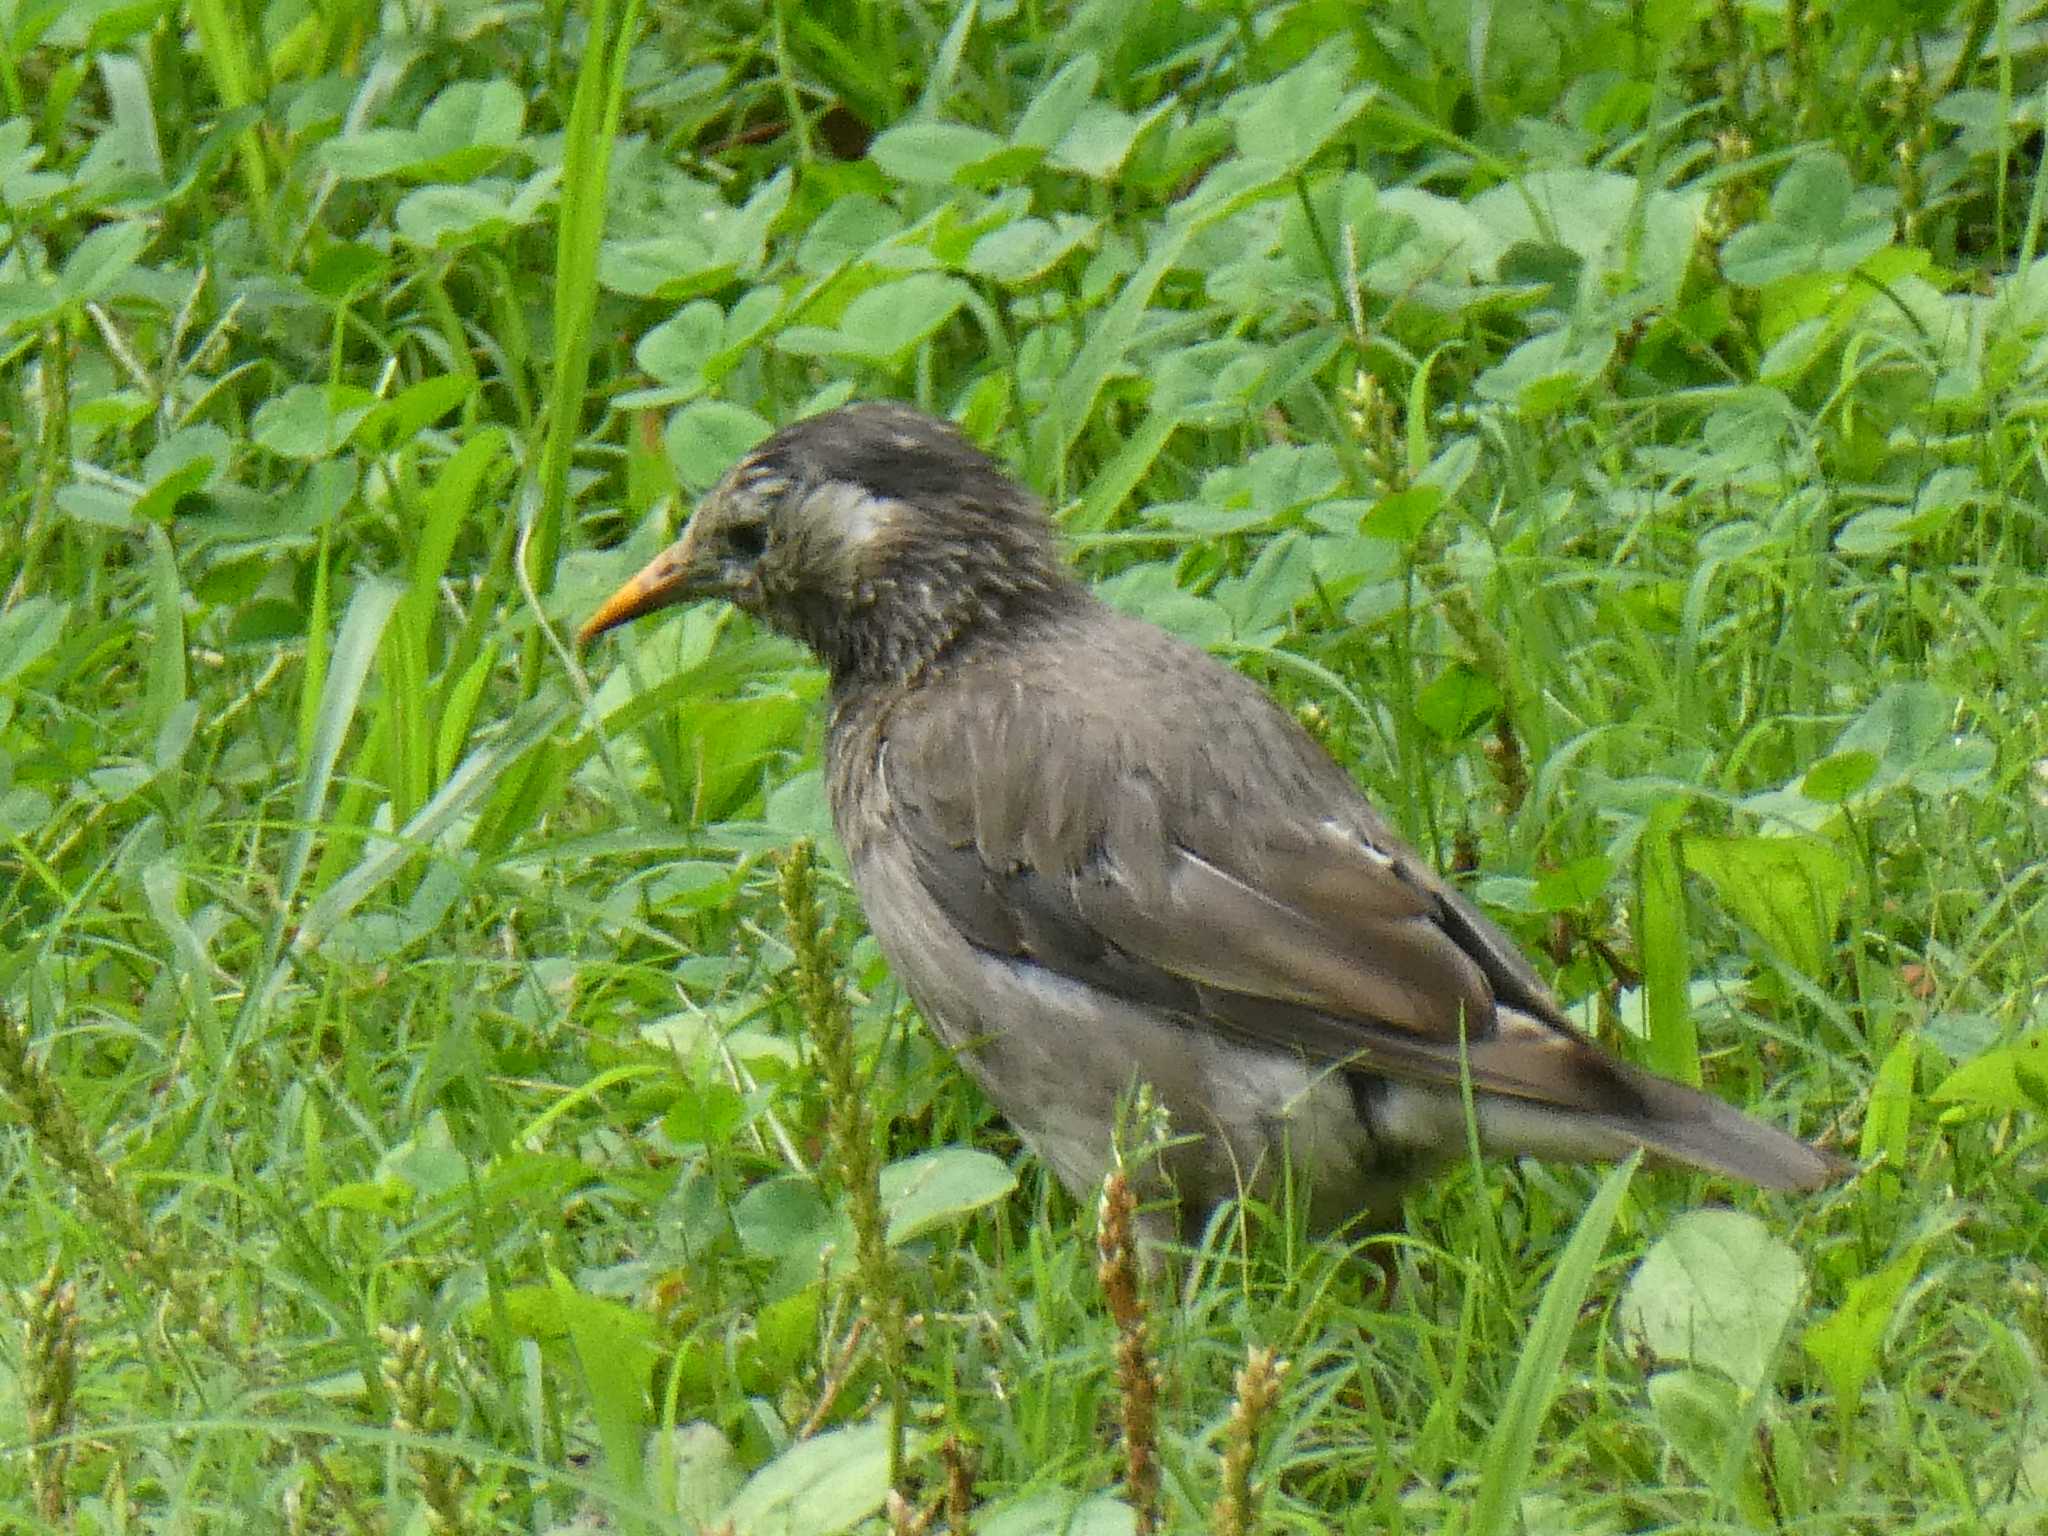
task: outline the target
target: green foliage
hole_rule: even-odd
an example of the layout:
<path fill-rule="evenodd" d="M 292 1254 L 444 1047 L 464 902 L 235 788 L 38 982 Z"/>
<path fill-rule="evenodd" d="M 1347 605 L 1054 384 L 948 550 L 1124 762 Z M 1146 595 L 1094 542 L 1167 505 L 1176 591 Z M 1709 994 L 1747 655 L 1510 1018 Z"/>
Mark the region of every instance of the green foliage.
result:
<path fill-rule="evenodd" d="M 1667 1172 L 1463 1171 L 1413 1202 L 1413 1237 L 1365 1244 L 1400 1274 L 1390 1301 L 1361 1256 L 1300 1241 L 1287 1203 L 1185 1238 L 1177 1307 L 1155 1296 L 1165 1528 L 1206 1527 L 1236 1367 L 1259 1344 L 1290 1362 L 1255 1470 L 1272 1530 L 1900 1529 L 1950 1510 L 1975 1530 L 2034 1530 L 2048 1512 L 2041 1218 L 2048 862 L 2048 472 L 2036 441 L 2048 356 L 2038 25 L 1981 3 L 1035 4 L 373 5 L 364 0 L 26 0 L 0 10 L 0 982 L 6 1275 L 29 1323 L 0 1420 L 0 1530 L 317 1528 L 638 1529 L 879 1530 L 892 1446 L 876 1405 L 904 1404 L 913 1481 L 946 1433 L 974 1446 L 981 1532 L 1121 1531 L 1111 1349 L 1086 1223 L 914 1021 L 822 845 L 813 894 L 850 1030 L 838 1073 L 871 1111 L 880 1258 L 908 1316 L 905 1368 L 887 1369 L 856 1293 L 855 1222 L 828 1160 L 827 1074 L 794 989 L 772 860 L 822 828 L 817 671 L 796 648 L 718 610 L 677 611 L 579 658 L 562 637 L 776 424 L 851 398 L 889 394 L 953 415 L 1047 498 L 1104 596 L 1230 657 L 1280 694 L 1411 835 L 1529 945 L 1582 1019 L 1646 1063 L 1850 1148 L 1876 1166 L 1845 1188 L 1795 1203 Z"/>

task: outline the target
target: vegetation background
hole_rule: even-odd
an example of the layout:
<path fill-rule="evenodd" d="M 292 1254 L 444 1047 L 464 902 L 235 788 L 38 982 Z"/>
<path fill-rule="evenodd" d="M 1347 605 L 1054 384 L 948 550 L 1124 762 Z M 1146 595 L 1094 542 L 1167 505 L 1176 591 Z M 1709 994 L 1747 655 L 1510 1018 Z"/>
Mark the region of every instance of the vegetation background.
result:
<path fill-rule="evenodd" d="M 1072 1530 L 2033 1532 L 2048 1529 L 2048 1028 L 2042 994 L 2048 835 L 2048 292 L 2040 156 L 2048 25 L 2030 0 L 1288 0 L 1284 3 L 515 0 L 0 0 L 0 1106 L 0 1279 L 14 1300 L 0 1381 L 0 1529 L 153 1532 Z M 1658 1170 L 1464 1169 L 1412 1203 L 1411 1232 L 1356 1253 L 1302 1242 L 1285 1208 L 1218 1225 L 1141 1299 L 1097 1286 L 1094 1224 L 1019 1149 L 901 1001 L 831 864 L 785 853 L 822 836 L 817 673 L 795 649 L 718 610 L 683 612 L 579 659 L 562 636 L 772 424 L 878 394 L 952 414 L 1044 495 L 1109 598 L 1226 654 L 1290 702 L 1392 814 L 1537 952 L 1587 1024 L 1639 1057 L 1857 1154 L 1861 1176 L 1808 1200 Z"/>

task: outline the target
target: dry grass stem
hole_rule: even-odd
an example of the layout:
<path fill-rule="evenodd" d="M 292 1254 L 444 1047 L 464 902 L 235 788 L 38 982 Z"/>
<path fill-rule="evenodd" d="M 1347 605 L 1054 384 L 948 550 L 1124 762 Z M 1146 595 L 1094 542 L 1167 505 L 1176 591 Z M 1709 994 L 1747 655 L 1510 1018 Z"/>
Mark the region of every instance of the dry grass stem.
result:
<path fill-rule="evenodd" d="M 950 1536 L 971 1536 L 974 1468 L 972 1458 L 956 1435 L 948 1435 L 942 1443 L 940 1453 L 946 1476 L 945 1505 Z"/>
<path fill-rule="evenodd" d="M 890 1536 L 925 1536 L 930 1530 L 940 1507 L 937 1500 L 921 1510 L 895 1489 L 891 1489 L 884 1504 Z"/>
<path fill-rule="evenodd" d="M 22 1385 L 30 1451 L 30 1478 L 36 1510 L 43 1520 L 54 1525 L 66 1516 L 68 1500 L 65 1481 L 73 1450 L 66 1437 L 72 1428 L 77 1378 L 77 1331 L 76 1288 L 53 1263 L 42 1279 L 23 1293 Z"/>
<path fill-rule="evenodd" d="M 193 1282 L 204 1267 L 177 1257 L 150 1228 L 135 1197 L 98 1152 L 64 1089 L 32 1051 L 26 1025 L 0 1012 L 0 1094 L 11 1100 L 41 1156 L 68 1182 L 90 1222 L 117 1249 L 120 1266 L 161 1292 L 170 1315 L 195 1331 L 218 1352 L 240 1360 L 245 1352 L 234 1348 L 215 1300 Z"/>
<path fill-rule="evenodd" d="M 1115 1361 L 1124 1452 L 1126 1497 L 1135 1511 L 1138 1536 L 1148 1536 L 1159 1529 L 1160 1475 L 1157 1440 L 1157 1409 L 1160 1381 L 1151 1359 L 1146 1315 L 1139 1287 L 1139 1265 L 1136 1250 L 1136 1198 L 1122 1169 L 1116 1167 L 1105 1179 L 1098 1224 L 1098 1279 L 1117 1330 Z"/>
<path fill-rule="evenodd" d="M 832 1363 L 815 1404 L 794 1437 L 800 1441 L 810 1438 L 819 1432 L 844 1389 L 858 1360 L 861 1343 L 868 1329 L 869 1320 L 865 1317 L 856 1317 Z"/>
<path fill-rule="evenodd" d="M 419 1323 L 402 1328 L 386 1326 L 379 1331 L 384 1350 L 383 1379 L 392 1404 L 392 1428 L 403 1436 L 425 1436 L 445 1427 L 439 1405 L 439 1370 Z M 456 1533 L 466 1528 L 460 1502 L 461 1464 L 423 1446 L 408 1447 L 408 1458 L 417 1474 L 430 1528 L 437 1533 Z"/>
<path fill-rule="evenodd" d="M 1236 1374 L 1236 1396 L 1225 1432 L 1222 1487 L 1211 1527 L 1216 1536 L 1254 1536 L 1258 1528 L 1259 1491 L 1252 1477 L 1261 1432 L 1277 1398 L 1284 1367 L 1267 1348 L 1254 1347 L 1248 1352 L 1247 1363 Z"/>

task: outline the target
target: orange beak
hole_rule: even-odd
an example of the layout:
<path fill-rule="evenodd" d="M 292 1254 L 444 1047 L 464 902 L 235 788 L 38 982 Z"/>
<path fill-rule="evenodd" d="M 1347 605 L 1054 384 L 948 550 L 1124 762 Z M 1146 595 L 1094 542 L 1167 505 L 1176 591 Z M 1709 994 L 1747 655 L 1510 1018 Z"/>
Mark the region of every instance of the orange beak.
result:
<path fill-rule="evenodd" d="M 666 548 L 608 597 L 578 631 L 578 644 L 585 644 L 611 629 L 656 610 L 711 594 L 705 572 L 698 569 L 692 534 L 696 526 L 694 519 L 689 532 Z"/>

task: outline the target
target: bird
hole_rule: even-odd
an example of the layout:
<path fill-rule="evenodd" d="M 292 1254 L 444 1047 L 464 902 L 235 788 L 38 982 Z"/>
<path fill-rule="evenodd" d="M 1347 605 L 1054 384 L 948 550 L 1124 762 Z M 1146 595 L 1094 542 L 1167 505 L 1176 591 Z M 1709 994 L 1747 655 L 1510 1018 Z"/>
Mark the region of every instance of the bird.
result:
<path fill-rule="evenodd" d="M 831 409 L 774 431 L 702 497 L 679 536 L 594 610 L 580 641 L 670 605 L 720 598 L 807 646 L 828 672 L 825 778 L 830 811 L 860 906 L 886 960 L 919 1012 L 1019 1135 L 1084 1204 L 1122 1157 L 1118 1119 L 1141 1089 L 1164 1124 L 1149 1174 L 1173 1228 L 1208 1221 L 1226 1202 L 1294 1190 L 1318 1235 L 1398 1228 L 1407 1193 L 1478 1146 L 1489 1156 L 1601 1162 L 1633 1154 L 1782 1191 L 1816 1191 L 1847 1171 L 1846 1161 L 1707 1094 L 1629 1063 L 1578 1029 L 1512 938 L 1429 866 L 1310 732 L 1255 681 L 1205 651 L 1104 603 L 1070 566 L 1044 505 L 954 425 L 907 404 L 874 400 Z"/>

